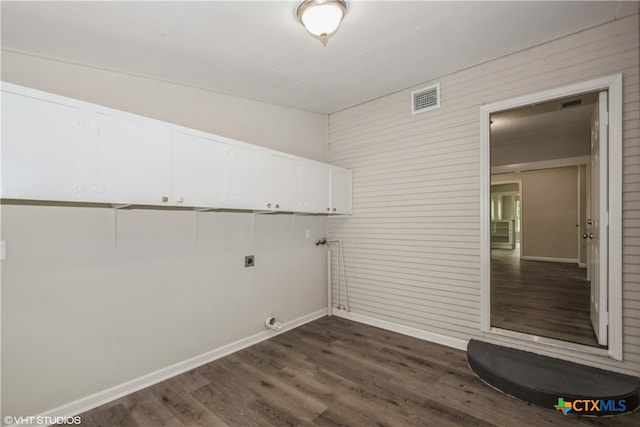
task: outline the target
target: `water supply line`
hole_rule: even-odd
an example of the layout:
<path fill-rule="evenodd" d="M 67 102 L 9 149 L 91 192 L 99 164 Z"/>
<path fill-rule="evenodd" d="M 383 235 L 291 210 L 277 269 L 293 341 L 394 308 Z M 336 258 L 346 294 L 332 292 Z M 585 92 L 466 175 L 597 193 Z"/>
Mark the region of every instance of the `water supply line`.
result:
<path fill-rule="evenodd" d="M 283 326 L 276 318 L 272 316 L 268 316 L 265 320 L 264 323 L 266 328 L 271 329 L 277 332 L 281 330 Z"/>
<path fill-rule="evenodd" d="M 316 242 L 316 246 L 323 245 L 327 245 L 327 275 L 328 297 L 328 315 L 332 316 L 332 255 L 331 246 L 335 246 L 337 249 L 338 264 L 337 269 L 337 303 L 336 308 L 351 312 L 349 301 L 345 267 L 343 245 L 342 240 L 338 239 L 330 240 L 323 238 Z M 341 305 L 341 278 L 343 283 L 345 299 L 345 306 Z"/>

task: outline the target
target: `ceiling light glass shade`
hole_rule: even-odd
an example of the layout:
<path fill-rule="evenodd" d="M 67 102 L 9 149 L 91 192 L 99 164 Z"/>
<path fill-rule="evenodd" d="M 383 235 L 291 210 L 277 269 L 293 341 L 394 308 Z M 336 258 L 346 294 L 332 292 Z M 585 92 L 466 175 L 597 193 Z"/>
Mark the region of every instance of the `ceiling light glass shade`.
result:
<path fill-rule="evenodd" d="M 298 19 L 301 23 L 313 37 L 317 38 L 326 46 L 327 41 L 337 30 L 343 18 L 346 11 L 346 2 L 343 0 L 304 0 L 298 7 L 296 13 Z"/>

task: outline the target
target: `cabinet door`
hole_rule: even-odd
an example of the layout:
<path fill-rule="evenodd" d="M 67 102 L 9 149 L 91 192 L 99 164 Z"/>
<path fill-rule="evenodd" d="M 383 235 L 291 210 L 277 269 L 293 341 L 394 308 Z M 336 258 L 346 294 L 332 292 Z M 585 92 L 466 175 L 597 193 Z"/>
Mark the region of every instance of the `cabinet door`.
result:
<path fill-rule="evenodd" d="M 224 160 L 224 189 L 225 207 L 238 209 L 259 210 L 275 210 L 275 204 L 272 198 L 272 167 L 271 154 L 230 144 L 226 144 Z"/>
<path fill-rule="evenodd" d="M 114 203 L 160 205 L 169 201 L 171 186 L 170 131 L 153 123 L 138 119 L 132 120 L 100 114 L 99 127 L 99 155 L 100 201 Z"/>
<path fill-rule="evenodd" d="M 335 167 L 331 167 L 331 213 L 342 214 L 351 214 L 351 171 L 341 168 Z"/>
<path fill-rule="evenodd" d="M 177 132 L 172 132 L 172 197 L 171 204 L 198 207 L 209 207 L 213 208 L 224 207 L 225 203 L 224 190 L 224 160 L 226 145 L 216 140 L 189 135 Z"/>
<path fill-rule="evenodd" d="M 273 196 L 274 208 L 278 210 L 285 211 L 296 212 L 303 211 L 303 204 L 301 199 L 302 189 L 302 169 L 301 162 L 296 160 L 275 155 L 272 156 L 273 174 Z"/>
<path fill-rule="evenodd" d="M 312 213 L 327 213 L 330 209 L 330 166 L 309 162 L 302 162 L 302 211 Z"/>
<path fill-rule="evenodd" d="M 1 154 L 2 198 L 65 201 L 87 201 L 92 199 L 92 191 L 95 190 L 97 179 L 97 134 L 91 118 L 74 107 L 2 91 L 2 139 Z"/>

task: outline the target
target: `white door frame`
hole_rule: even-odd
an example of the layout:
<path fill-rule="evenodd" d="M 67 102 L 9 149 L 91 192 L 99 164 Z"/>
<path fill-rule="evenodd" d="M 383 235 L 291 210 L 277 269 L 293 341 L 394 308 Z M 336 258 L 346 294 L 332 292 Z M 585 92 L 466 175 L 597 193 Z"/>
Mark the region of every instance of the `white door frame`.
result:
<path fill-rule="evenodd" d="M 490 319 L 490 226 L 489 205 L 491 173 L 490 168 L 490 114 L 497 112 L 575 95 L 604 90 L 609 91 L 609 143 L 608 172 L 609 184 L 608 188 L 609 230 L 608 259 L 609 341 L 607 355 L 616 360 L 622 360 L 623 355 L 622 340 L 622 161 L 622 73 L 600 78 L 485 105 L 480 107 L 481 147 L 480 203 L 481 227 L 481 331 L 486 334 L 492 334 Z M 566 348 L 571 349 L 575 347 L 567 343 Z M 557 342 L 551 344 L 557 346 Z"/>

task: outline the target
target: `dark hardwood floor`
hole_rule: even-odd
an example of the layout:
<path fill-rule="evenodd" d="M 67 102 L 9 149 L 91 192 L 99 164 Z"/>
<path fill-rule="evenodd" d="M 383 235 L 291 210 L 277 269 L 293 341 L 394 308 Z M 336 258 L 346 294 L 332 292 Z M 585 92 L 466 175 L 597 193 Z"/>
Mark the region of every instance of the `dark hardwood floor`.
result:
<path fill-rule="evenodd" d="M 552 262 L 520 260 L 516 250 L 492 249 L 491 254 L 491 325 L 495 327 L 597 347 L 598 345 L 590 320 L 590 283 L 586 279 L 586 270 L 574 264 Z"/>
<path fill-rule="evenodd" d="M 323 318 L 226 357 L 210 363 L 80 415 L 84 426 L 541 426 L 597 425 L 640 426 L 640 415 L 636 413 L 612 418 L 588 418 L 571 415 L 565 416 L 551 408 L 537 407 L 498 392 L 478 379 L 468 368 L 465 352 L 334 317 Z"/>

